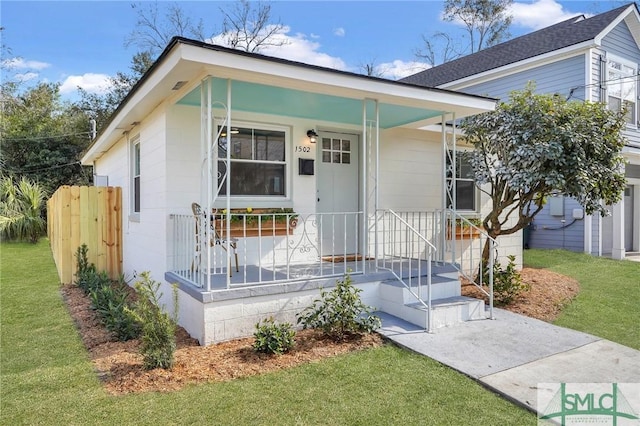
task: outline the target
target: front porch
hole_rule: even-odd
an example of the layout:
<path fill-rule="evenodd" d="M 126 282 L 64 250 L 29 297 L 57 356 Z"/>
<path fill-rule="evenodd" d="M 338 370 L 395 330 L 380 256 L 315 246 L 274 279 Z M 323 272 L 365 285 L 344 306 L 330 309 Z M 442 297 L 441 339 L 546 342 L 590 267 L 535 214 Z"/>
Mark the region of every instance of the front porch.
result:
<path fill-rule="evenodd" d="M 463 321 L 492 317 L 492 306 L 485 307 L 482 301 L 461 297 L 459 276 L 476 277 L 479 270 L 485 270 L 479 254 L 488 236 L 471 223 L 461 234 L 459 220 L 452 211 L 410 212 L 380 211 L 367 221 L 363 220 L 363 212 L 307 215 L 296 213 L 296 227 L 277 236 L 275 228 L 261 227 L 256 235 L 249 236 L 247 224 L 249 214 L 242 214 L 238 221 L 245 225 L 237 234 L 223 232 L 221 223 L 204 216 L 172 215 L 173 231 L 173 251 L 170 270 L 165 273 L 165 281 L 178 284 L 182 293 L 200 309 L 204 318 L 201 343 L 208 344 L 252 333 L 253 326 L 264 316 L 275 316 L 278 320 L 295 323 L 297 315 L 317 297 L 320 289 L 333 287 L 336 281 L 349 274 L 355 286 L 361 289 L 363 301 L 379 310 L 397 316 L 431 331 Z M 357 229 L 367 230 L 368 245 L 364 246 L 364 231 L 354 232 L 348 240 L 347 233 L 336 234 L 337 222 L 342 230 L 350 222 Z M 282 213 L 280 220 L 275 213 L 269 223 L 290 223 L 292 213 Z M 356 247 L 356 252 L 345 252 L 347 247 Z M 231 239 L 223 239 L 223 235 L 232 235 Z"/>

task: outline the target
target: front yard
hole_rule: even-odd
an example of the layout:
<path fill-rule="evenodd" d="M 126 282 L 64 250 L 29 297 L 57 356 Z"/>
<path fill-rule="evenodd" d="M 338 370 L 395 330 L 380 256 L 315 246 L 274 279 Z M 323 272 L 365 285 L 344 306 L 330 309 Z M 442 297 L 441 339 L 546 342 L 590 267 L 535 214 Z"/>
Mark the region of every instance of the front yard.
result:
<path fill-rule="evenodd" d="M 428 358 L 417 355 L 389 344 L 331 357 L 274 372 L 231 380 L 190 385 L 173 392 L 151 392 L 114 396 L 103 386 L 64 304 L 47 241 L 43 239 L 38 245 L 2 243 L 0 294 L 0 342 L 0 424 L 187 424 L 199 422 L 235 424 L 536 424 L 535 416 L 495 395 L 468 378 Z M 611 261 L 563 251 L 527 250 L 524 255 L 527 267 L 544 268 L 573 277 L 580 282 L 580 292 L 556 320 L 556 324 L 594 334 L 640 350 L 639 331 L 635 323 L 638 314 L 637 301 L 640 295 L 640 263 Z"/>
<path fill-rule="evenodd" d="M 103 388 L 62 300 L 59 286 L 47 240 L 42 240 L 38 245 L 2 243 L 0 294 L 1 305 L 0 316 L 1 329 L 0 424 L 185 424 L 198 423 L 221 424 L 535 424 L 535 416 L 495 395 L 468 378 L 434 361 L 391 345 L 346 354 L 276 372 L 231 381 L 192 385 L 179 391 L 164 393 L 157 392 L 112 396 Z"/>

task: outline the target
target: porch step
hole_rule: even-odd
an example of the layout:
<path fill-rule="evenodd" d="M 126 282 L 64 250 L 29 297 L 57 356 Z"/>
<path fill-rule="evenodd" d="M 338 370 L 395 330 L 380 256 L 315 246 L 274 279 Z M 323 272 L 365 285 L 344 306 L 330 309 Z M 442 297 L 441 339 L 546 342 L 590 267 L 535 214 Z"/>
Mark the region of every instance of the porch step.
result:
<path fill-rule="evenodd" d="M 432 330 L 455 325 L 467 321 L 487 319 L 484 301 L 463 296 L 458 296 L 449 298 L 432 301 L 432 319 L 433 323 Z M 417 301 L 416 303 L 406 304 L 401 318 L 416 325 L 427 328 L 427 308 Z"/>
<path fill-rule="evenodd" d="M 415 302 L 417 298 L 399 281 L 394 279 L 382 282 L 380 286 L 380 297 L 383 301 L 387 301 L 402 305 Z M 449 277 L 436 276 L 432 276 L 432 291 L 431 295 L 433 300 L 461 296 L 461 286 L 460 282 L 457 278 L 457 276 L 453 279 Z M 428 290 L 426 277 L 420 277 L 420 293 L 418 291 L 418 278 L 412 278 L 412 290 L 415 294 L 421 294 L 423 299 L 426 300 Z M 407 279 L 405 282 L 410 283 Z"/>
<path fill-rule="evenodd" d="M 433 323 L 432 330 L 453 325 L 461 322 L 482 319 L 486 319 L 485 306 L 483 301 L 467 297 L 461 296 L 461 284 L 455 271 L 455 278 L 450 276 L 454 274 L 446 270 L 445 276 L 439 275 L 432 276 L 432 319 Z M 415 296 L 398 280 L 389 280 L 380 283 L 379 292 L 381 304 L 380 309 L 385 312 L 427 329 L 427 308 L 416 300 Z M 427 292 L 426 277 L 420 277 L 422 298 L 426 304 Z M 412 282 L 412 289 L 414 293 L 418 294 L 417 278 L 413 277 Z"/>

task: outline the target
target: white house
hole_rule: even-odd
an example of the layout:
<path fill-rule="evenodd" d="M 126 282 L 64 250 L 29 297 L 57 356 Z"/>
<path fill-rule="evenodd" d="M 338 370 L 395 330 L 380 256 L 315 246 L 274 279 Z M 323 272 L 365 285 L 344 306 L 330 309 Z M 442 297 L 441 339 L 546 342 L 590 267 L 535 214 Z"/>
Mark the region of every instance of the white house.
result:
<path fill-rule="evenodd" d="M 365 303 L 432 329 L 460 320 L 485 318 L 484 304 L 460 298 L 459 272 L 476 272 L 486 234 L 464 239 L 454 232 L 453 225 L 480 214 L 486 203 L 475 191 L 455 193 L 455 128 L 440 124 L 494 109 L 495 99 L 375 78 L 248 53 L 181 38 L 174 38 L 153 66 L 133 88 L 85 154 L 81 163 L 92 166 L 100 181 L 123 188 L 123 267 L 127 277 L 146 270 L 162 283 L 167 302 L 171 283 L 178 283 L 180 304 L 179 323 L 203 344 L 249 335 L 257 321 L 271 315 L 288 322 L 317 296 L 320 286 L 330 286 L 347 272 L 362 290 Z M 500 255 L 515 254 L 521 263 L 521 239 L 518 235 L 499 240 Z M 478 230 L 470 225 L 464 232 L 470 235 Z"/>
<path fill-rule="evenodd" d="M 628 185 L 620 202 L 610 207 L 611 217 L 584 216 L 581 206 L 573 199 L 561 197 L 552 198 L 543 211 L 536 216 L 529 246 L 541 248 L 562 248 L 621 259 L 625 257 L 625 252 L 640 252 L 640 110 L 638 106 L 640 94 L 638 76 L 640 69 L 640 17 L 636 3 L 632 3 L 591 17 L 577 16 L 554 25 L 429 69 L 402 80 L 409 83 L 449 89 L 471 94 L 480 94 L 506 100 L 510 91 L 523 89 L 529 81 L 535 81 L 538 93 L 557 93 L 569 99 L 605 102 L 615 110 L 624 105 L 628 106 L 626 131 L 622 132 L 627 141 L 623 153 L 627 161 L 625 173 Z"/>

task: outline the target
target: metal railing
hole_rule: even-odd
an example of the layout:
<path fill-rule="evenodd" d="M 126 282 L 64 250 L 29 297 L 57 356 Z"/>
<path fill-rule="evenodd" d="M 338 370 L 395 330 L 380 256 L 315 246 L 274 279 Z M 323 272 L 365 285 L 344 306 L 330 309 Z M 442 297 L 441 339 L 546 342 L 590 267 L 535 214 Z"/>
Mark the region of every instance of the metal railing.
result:
<path fill-rule="evenodd" d="M 484 229 L 467 218 L 451 210 L 446 210 L 444 215 L 445 219 L 445 240 L 449 246 L 447 252 L 451 256 L 450 261 L 458 270 L 463 277 L 478 288 L 482 293 L 486 295 L 489 303 L 489 317 L 494 320 L 494 300 L 493 289 L 495 256 L 498 245 L 496 240 L 491 237 Z M 488 260 L 483 260 L 483 252 L 488 245 Z"/>
<path fill-rule="evenodd" d="M 216 213 L 208 217 L 202 216 L 171 214 L 170 218 L 172 231 L 172 246 L 169 257 L 169 270 L 189 283 L 206 291 L 217 290 L 314 278 L 342 276 L 348 273 L 359 274 L 364 271 L 365 256 L 359 248 L 364 246 L 363 237 L 363 212 L 318 213 L 305 215 L 294 213 L 232 213 L 228 222 L 226 214 Z"/>
<path fill-rule="evenodd" d="M 432 276 L 431 271 L 433 256 L 437 249 L 425 236 L 423 232 L 429 227 L 429 215 L 421 213 L 399 214 L 391 210 L 382 210 L 377 213 L 378 229 L 382 238 L 377 240 L 378 249 L 382 252 L 376 257 L 376 267 L 390 271 L 396 278 L 425 309 L 427 331 L 432 332 Z M 426 301 L 423 293 L 423 287 L 426 287 Z"/>
<path fill-rule="evenodd" d="M 420 235 L 436 247 L 434 261 L 447 263 L 453 265 L 465 279 L 474 284 L 488 298 L 490 317 L 493 318 L 493 275 L 497 242 L 487 234 L 485 230 L 467 218 L 450 210 L 436 210 L 432 211 L 413 211 L 393 212 L 394 216 L 408 228 Z M 382 227 L 382 234 L 386 241 L 393 238 L 397 239 L 399 235 L 395 231 L 388 235 L 384 235 L 388 232 L 388 225 L 379 221 L 378 228 Z M 489 261 L 483 261 L 482 256 L 485 244 L 489 244 Z M 389 250 L 389 245 L 377 244 L 384 250 Z"/>

